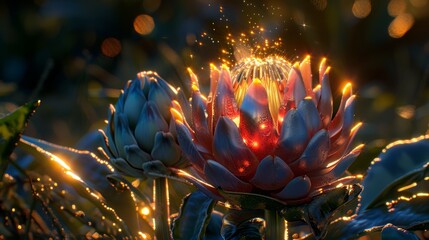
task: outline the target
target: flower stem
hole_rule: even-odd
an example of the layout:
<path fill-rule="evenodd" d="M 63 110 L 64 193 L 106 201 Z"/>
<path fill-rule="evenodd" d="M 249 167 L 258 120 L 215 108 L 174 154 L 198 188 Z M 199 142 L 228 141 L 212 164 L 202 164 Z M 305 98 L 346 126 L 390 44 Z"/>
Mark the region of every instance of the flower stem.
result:
<path fill-rule="evenodd" d="M 170 238 L 169 215 L 168 182 L 167 178 L 163 177 L 159 177 L 154 179 L 155 202 L 155 235 L 157 240 L 169 240 Z"/>
<path fill-rule="evenodd" d="M 266 223 L 265 234 L 265 239 L 268 240 L 281 240 L 286 239 L 285 236 L 285 222 L 281 215 L 280 215 L 278 211 L 274 210 L 265 210 L 265 219 Z"/>

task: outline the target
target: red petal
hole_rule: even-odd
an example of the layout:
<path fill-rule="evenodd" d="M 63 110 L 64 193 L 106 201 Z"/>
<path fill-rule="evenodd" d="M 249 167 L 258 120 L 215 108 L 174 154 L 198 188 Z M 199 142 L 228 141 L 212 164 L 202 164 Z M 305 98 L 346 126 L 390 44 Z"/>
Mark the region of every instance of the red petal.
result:
<path fill-rule="evenodd" d="M 270 153 L 277 141 L 277 138 L 272 117 L 269 110 L 268 100 L 268 96 L 266 91 L 260 80 L 255 79 L 249 87 L 240 108 L 240 122 L 239 124 L 242 137 L 246 140 L 247 144 L 253 151 L 257 155 L 258 159 L 261 159 Z"/>

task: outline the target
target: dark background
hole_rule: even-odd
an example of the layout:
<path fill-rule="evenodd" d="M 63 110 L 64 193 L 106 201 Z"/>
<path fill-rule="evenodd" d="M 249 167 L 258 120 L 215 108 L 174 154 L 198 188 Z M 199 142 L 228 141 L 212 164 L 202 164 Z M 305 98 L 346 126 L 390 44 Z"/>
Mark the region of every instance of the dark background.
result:
<path fill-rule="evenodd" d="M 331 86 L 338 97 L 346 81 L 351 81 L 358 96 L 357 119 L 365 123 L 357 141 L 367 143 L 367 155 L 363 155 L 368 163 L 375 152 L 392 140 L 417 136 L 427 132 L 429 120 L 429 0 L 401 0 L 379 1 L 360 0 L 334 1 L 321 0 L 303 1 L 263 1 L 155 0 L 52 0 L 16 1 L 8 0 L 0 2 L 0 113 L 6 113 L 29 100 L 42 99 L 42 105 L 32 119 L 26 134 L 59 144 L 72 146 L 87 133 L 103 126 L 108 104 L 113 102 L 128 79 L 134 78 L 137 72 L 143 70 L 154 70 L 171 83 L 188 90 L 186 68 L 191 67 L 200 77 L 202 83 L 207 83 L 209 63 L 220 64 L 221 50 L 225 45 L 225 34 L 229 32 L 238 35 L 256 24 L 265 27 L 264 33 L 255 39 L 282 37 L 284 43 L 277 51 L 289 59 L 295 61 L 310 53 L 315 66 L 323 56 L 333 68 Z M 216 42 L 211 44 L 211 39 L 200 37 L 204 31 Z M 151 24 L 148 15 L 153 19 L 154 28 L 150 31 Z M 141 21 L 136 18 L 140 15 L 146 15 Z M 194 41 L 203 42 L 203 47 Z"/>

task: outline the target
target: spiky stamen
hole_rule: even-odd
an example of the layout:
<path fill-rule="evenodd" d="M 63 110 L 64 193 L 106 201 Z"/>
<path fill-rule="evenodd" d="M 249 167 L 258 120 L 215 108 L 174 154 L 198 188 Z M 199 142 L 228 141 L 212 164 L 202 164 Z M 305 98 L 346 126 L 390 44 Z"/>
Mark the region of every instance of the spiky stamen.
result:
<path fill-rule="evenodd" d="M 269 108 L 273 119 L 277 119 L 282 97 L 281 96 L 283 91 L 281 82 L 286 80 L 293 65 L 283 57 L 272 55 L 265 58 L 251 57 L 242 59 L 231 71 L 232 78 L 235 96 L 238 106 L 240 106 L 243 100 L 249 86 L 254 79 L 259 79 L 264 87 L 267 91 L 268 95 Z"/>

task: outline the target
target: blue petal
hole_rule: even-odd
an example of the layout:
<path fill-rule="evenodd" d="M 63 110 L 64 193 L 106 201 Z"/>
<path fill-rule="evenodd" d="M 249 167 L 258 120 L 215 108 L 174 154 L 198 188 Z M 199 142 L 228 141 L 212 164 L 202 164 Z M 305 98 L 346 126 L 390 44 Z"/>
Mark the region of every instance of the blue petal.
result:
<path fill-rule="evenodd" d="M 250 181 L 253 185 L 263 190 L 277 190 L 287 185 L 294 175 L 292 171 L 289 167 L 283 160 L 276 156 L 276 158 L 270 155 L 261 160 L 254 176 Z"/>
<path fill-rule="evenodd" d="M 210 184 L 216 187 L 220 187 L 221 189 L 229 191 L 242 192 L 250 192 L 252 189 L 252 185 L 248 183 L 244 182 L 236 177 L 227 169 L 220 164 L 212 160 L 208 160 L 204 170 L 204 172 Z"/>
<path fill-rule="evenodd" d="M 133 129 L 136 127 L 140 113 L 146 101 L 146 99 L 141 89 L 141 82 L 138 80 L 136 80 L 131 83 L 127 97 L 125 100 L 124 108 L 124 112 L 126 115 L 128 119 L 131 128 Z"/>
<path fill-rule="evenodd" d="M 142 167 L 146 174 L 147 173 L 153 173 L 157 174 L 166 175 L 170 174 L 170 172 L 162 162 L 158 160 L 151 160 L 153 161 L 144 162 L 142 165 Z"/>
<path fill-rule="evenodd" d="M 309 192 L 311 187 L 311 182 L 308 176 L 298 176 L 290 181 L 279 193 L 274 194 L 272 195 L 283 200 L 291 200 L 303 198 L 308 195 Z"/>
<path fill-rule="evenodd" d="M 171 133 L 157 132 L 155 136 L 155 143 L 151 153 L 152 158 L 160 161 L 167 166 L 172 166 L 179 161 L 181 152 L 173 137 Z"/>
<path fill-rule="evenodd" d="M 129 145 L 124 147 L 126 154 L 126 160 L 129 164 L 135 168 L 141 168 L 141 164 L 144 162 L 149 161 L 151 160 L 151 156 L 143 151 L 135 144 L 133 145 Z"/>
<path fill-rule="evenodd" d="M 201 155 L 194 143 L 193 144 L 192 136 L 188 129 L 184 124 L 177 121 L 175 123 L 177 135 L 177 139 L 181 149 L 186 156 L 198 170 L 202 172 L 206 161 L 205 160 Z"/>
<path fill-rule="evenodd" d="M 323 129 L 318 132 L 313 137 L 308 144 L 301 157 L 297 160 L 291 163 L 290 166 L 296 174 L 300 175 L 308 172 L 316 168 L 319 168 L 328 156 L 330 148 L 330 139 L 327 130 Z"/>
<path fill-rule="evenodd" d="M 280 136 L 278 141 L 278 145 L 275 151 L 275 155 L 279 156 L 288 163 L 299 158 L 305 147 L 309 139 L 309 134 L 305 123 L 302 117 L 299 112 L 294 109 L 288 110 L 288 112 L 283 122 Z"/>
<path fill-rule="evenodd" d="M 168 121 L 170 118 L 170 111 L 171 103 L 172 99 L 164 88 L 162 87 L 161 86 L 159 82 L 155 80 L 152 80 L 150 84 L 150 88 L 148 96 L 148 100 L 151 101 L 158 107 L 159 111 L 163 117 L 164 118 Z"/>
<path fill-rule="evenodd" d="M 345 156 L 337 162 L 326 168 L 319 170 L 307 174 L 311 177 L 313 188 L 318 188 L 327 185 L 331 182 L 338 179 L 356 159 L 362 150 L 363 146 L 362 144 L 354 149 L 347 155 Z"/>
<path fill-rule="evenodd" d="M 320 115 L 314 103 L 311 99 L 307 98 L 306 98 L 302 100 L 298 106 L 297 110 L 303 118 L 305 123 L 306 123 L 308 131 L 311 137 L 315 133 L 322 128 L 322 123 L 320 117 Z"/>
<path fill-rule="evenodd" d="M 126 156 L 125 150 L 125 146 L 137 144 L 137 143 L 129 127 L 127 118 L 124 113 L 116 112 L 115 117 L 114 115 L 115 121 L 115 143 L 120 157 L 125 158 Z"/>
<path fill-rule="evenodd" d="M 162 131 L 167 132 L 168 130 L 168 125 L 164 118 L 161 115 L 159 111 L 157 106 L 151 101 L 147 101 L 141 113 L 135 130 L 135 134 L 137 141 L 139 145 L 143 150 L 150 153 L 154 145 L 154 140 L 155 135 L 158 131 Z"/>

